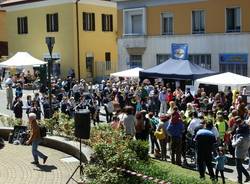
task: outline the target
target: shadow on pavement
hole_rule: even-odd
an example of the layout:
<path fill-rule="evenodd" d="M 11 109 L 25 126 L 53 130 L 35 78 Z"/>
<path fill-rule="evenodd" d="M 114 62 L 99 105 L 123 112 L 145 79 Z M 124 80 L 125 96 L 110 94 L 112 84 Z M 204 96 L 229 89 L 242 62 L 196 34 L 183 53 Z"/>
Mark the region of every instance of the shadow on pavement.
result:
<path fill-rule="evenodd" d="M 51 172 L 53 170 L 57 169 L 57 167 L 53 165 L 39 165 L 41 164 L 37 165 L 37 168 L 39 169 L 33 169 L 37 171 L 47 172 Z"/>
<path fill-rule="evenodd" d="M 235 166 L 235 159 L 231 158 L 227 158 L 227 165 L 231 166 Z"/>

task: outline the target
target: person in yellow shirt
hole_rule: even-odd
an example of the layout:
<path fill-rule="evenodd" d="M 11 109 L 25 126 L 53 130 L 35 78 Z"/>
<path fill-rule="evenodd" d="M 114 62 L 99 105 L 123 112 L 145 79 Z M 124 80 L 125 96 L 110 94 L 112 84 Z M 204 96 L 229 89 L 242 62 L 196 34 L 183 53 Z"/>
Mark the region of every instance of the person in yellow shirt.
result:
<path fill-rule="evenodd" d="M 219 132 L 220 140 L 220 142 L 218 143 L 223 144 L 224 140 L 224 137 L 227 130 L 227 121 L 224 119 L 222 114 L 221 113 L 217 113 L 217 115 L 215 125 Z"/>

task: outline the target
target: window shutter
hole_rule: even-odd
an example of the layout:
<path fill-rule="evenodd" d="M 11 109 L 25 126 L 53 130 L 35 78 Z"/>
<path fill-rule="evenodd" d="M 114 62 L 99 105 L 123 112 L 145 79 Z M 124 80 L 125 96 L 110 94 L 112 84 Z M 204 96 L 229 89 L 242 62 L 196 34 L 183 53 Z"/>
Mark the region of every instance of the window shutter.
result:
<path fill-rule="evenodd" d="M 47 32 L 50 32 L 50 17 L 48 13 L 46 16 L 47 30 Z"/>
<path fill-rule="evenodd" d="M 87 13 L 83 12 L 83 30 L 86 30 L 86 14 Z"/>
<path fill-rule="evenodd" d="M 54 31 L 57 32 L 59 31 L 58 21 L 59 23 L 58 18 L 58 13 L 55 13 L 53 19 L 54 17 Z"/>
<path fill-rule="evenodd" d="M 105 22 L 106 24 L 105 20 L 105 16 L 106 15 L 102 14 L 102 31 L 106 31 L 105 28 Z"/>
<path fill-rule="evenodd" d="M 21 21 L 19 16 L 17 19 L 17 28 L 18 34 L 21 34 L 21 28 L 20 30 L 21 25 Z"/>
<path fill-rule="evenodd" d="M 95 15 L 96 14 L 92 13 L 92 30 L 95 31 Z"/>
<path fill-rule="evenodd" d="M 24 17 L 24 33 L 27 34 L 28 32 L 28 17 Z"/>
<path fill-rule="evenodd" d="M 113 15 L 110 15 L 110 31 L 113 32 Z"/>

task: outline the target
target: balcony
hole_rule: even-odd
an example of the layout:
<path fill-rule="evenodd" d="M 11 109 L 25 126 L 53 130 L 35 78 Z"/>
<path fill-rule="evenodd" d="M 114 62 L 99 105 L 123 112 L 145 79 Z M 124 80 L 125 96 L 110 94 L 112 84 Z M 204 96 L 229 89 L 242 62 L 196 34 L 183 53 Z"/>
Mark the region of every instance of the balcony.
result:
<path fill-rule="evenodd" d="M 122 42 L 123 46 L 127 49 L 134 48 L 146 48 L 147 44 L 147 36 L 137 36 L 133 35 L 135 36 L 123 36 L 122 39 L 119 39 L 123 41 Z"/>

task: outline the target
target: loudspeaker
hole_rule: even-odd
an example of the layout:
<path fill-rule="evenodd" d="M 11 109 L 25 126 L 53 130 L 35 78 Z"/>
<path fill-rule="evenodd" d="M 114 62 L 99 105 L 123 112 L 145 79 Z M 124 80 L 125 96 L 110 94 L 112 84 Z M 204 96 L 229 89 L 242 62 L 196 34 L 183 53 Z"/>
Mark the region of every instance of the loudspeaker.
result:
<path fill-rule="evenodd" d="M 90 130 L 91 126 L 90 121 L 90 111 L 88 110 L 80 110 L 82 111 L 77 111 L 76 110 L 74 119 L 75 121 L 75 136 L 78 138 L 85 139 L 89 139 L 90 137 Z"/>

